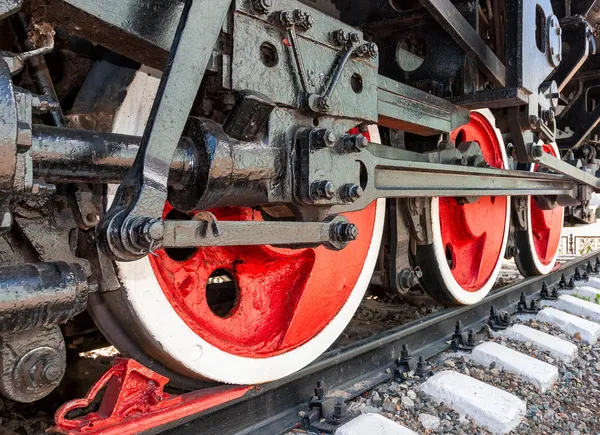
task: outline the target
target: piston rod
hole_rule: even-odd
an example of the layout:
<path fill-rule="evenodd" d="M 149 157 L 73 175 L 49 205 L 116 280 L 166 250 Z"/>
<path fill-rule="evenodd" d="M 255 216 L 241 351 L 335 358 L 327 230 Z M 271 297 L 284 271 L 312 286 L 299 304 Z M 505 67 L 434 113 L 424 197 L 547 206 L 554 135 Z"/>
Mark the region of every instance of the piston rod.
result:
<path fill-rule="evenodd" d="M 134 163 L 141 141 L 141 137 L 110 133 L 102 133 L 90 131 L 60 128 L 33 124 L 33 140 L 31 153 L 33 162 L 34 177 L 54 184 L 77 183 L 119 184 Z M 182 138 L 171 164 L 169 182 L 170 186 L 185 186 L 194 167 L 195 160 L 193 143 L 189 138 Z"/>

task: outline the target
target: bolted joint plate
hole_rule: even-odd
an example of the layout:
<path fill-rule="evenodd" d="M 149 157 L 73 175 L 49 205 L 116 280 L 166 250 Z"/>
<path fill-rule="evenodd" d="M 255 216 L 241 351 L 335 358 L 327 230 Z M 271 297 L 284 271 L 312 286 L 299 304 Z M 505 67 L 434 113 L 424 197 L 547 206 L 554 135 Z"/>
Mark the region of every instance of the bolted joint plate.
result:
<path fill-rule="evenodd" d="M 354 202 L 361 198 L 365 192 L 361 182 L 361 166 L 356 157 L 365 149 L 369 142 L 362 134 L 346 135 L 333 142 L 328 142 L 326 146 L 322 141 L 318 141 L 314 139 L 324 134 L 322 129 L 303 128 L 297 132 L 295 142 L 295 190 L 296 202 L 303 204 L 324 206 L 343 205 Z"/>
<path fill-rule="evenodd" d="M 233 18 L 232 90 L 237 91 L 252 89 L 267 96 L 279 105 L 299 108 L 303 106 L 301 97 L 302 89 L 299 75 L 284 27 L 275 18 L 285 11 L 299 10 L 310 17 L 311 25 L 305 29 L 297 26 L 297 38 L 309 87 L 308 94 L 323 95 L 329 84 L 329 75 L 339 62 L 340 53 L 345 50 L 345 45 L 340 46 L 340 35 L 357 34 L 360 41 L 364 36 L 354 28 L 344 24 L 317 10 L 293 0 L 278 0 L 270 10 L 267 23 L 263 14 L 257 14 L 252 2 L 237 2 Z M 334 92 L 327 100 L 327 115 L 353 120 L 355 125 L 361 122 L 376 123 L 378 119 L 377 95 L 379 55 L 375 46 L 366 44 L 358 51 L 362 56 L 352 57 L 344 68 Z M 359 77 L 363 87 L 357 92 L 352 88 L 352 84 Z M 264 56 L 268 52 L 268 61 Z"/>

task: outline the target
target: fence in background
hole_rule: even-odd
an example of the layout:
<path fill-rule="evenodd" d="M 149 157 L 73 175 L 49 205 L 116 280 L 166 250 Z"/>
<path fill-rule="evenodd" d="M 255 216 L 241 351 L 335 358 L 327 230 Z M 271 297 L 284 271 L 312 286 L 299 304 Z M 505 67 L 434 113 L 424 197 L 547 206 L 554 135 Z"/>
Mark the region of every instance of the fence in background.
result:
<path fill-rule="evenodd" d="M 559 246 L 559 257 L 571 257 L 584 255 L 600 249 L 600 236 L 577 236 L 570 234 L 571 235 L 561 237 L 561 242 Z"/>

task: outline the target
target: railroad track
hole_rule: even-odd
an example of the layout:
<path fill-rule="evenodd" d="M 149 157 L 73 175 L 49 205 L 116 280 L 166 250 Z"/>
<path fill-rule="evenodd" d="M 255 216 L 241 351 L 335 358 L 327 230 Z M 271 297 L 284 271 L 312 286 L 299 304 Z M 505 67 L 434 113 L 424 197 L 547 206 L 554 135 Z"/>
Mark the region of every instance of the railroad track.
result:
<path fill-rule="evenodd" d="M 516 314 L 519 302 L 525 297 L 528 308 L 533 300 L 538 305 L 556 305 L 536 316 L 572 334 L 580 334 L 577 338 L 590 341 L 598 338 L 600 327 L 581 318 L 592 316 L 592 320 L 600 321 L 600 309 L 593 303 L 568 295 L 574 291 L 565 288 L 557 293 L 562 296 L 556 301 L 542 299 L 540 292 L 545 282 L 551 297 L 553 288 L 558 288 L 562 274 L 569 281 L 577 269 L 583 274 L 588 263 L 594 264 L 600 252 L 595 252 L 571 261 L 546 276 L 526 279 L 498 290 L 474 306 L 447 309 L 422 319 L 385 332 L 343 348 L 329 352 L 305 369 L 285 379 L 255 388 L 239 399 L 198 414 L 181 419 L 176 422 L 158 427 L 143 433 L 148 434 L 168 433 L 173 434 L 278 434 L 302 427 L 312 415 L 314 432 L 322 432 L 337 427 L 326 424 L 314 407 L 311 415 L 311 404 L 318 382 L 323 388 L 323 397 L 332 400 L 329 404 L 342 401 L 347 403 L 381 384 L 399 379 L 399 363 L 403 349 L 410 352 L 410 371 L 416 370 L 419 361 L 424 362 L 451 349 L 450 343 L 458 322 L 462 325 L 465 345 L 467 341 L 467 331 L 484 332 L 491 328 L 484 326 L 489 323 L 490 310 Z M 489 349 L 479 348 L 475 356 L 481 361 L 488 359 L 510 373 L 511 368 Z M 427 381 L 431 391 L 447 389 L 443 376 L 456 383 L 463 382 L 466 378 L 454 379 L 452 375 L 437 375 Z M 495 432 L 502 432 L 517 420 L 512 420 L 504 426 L 497 421 L 490 423 Z M 542 378 L 528 379 L 534 382 L 553 382 L 542 373 Z M 585 281 L 574 281 L 579 288 L 585 287 Z M 522 413 L 518 408 L 514 417 L 520 421 Z M 484 335 L 479 334 L 475 339 L 480 344 Z M 572 314 L 578 315 L 579 320 L 573 321 Z M 593 291 L 582 289 L 583 293 Z"/>

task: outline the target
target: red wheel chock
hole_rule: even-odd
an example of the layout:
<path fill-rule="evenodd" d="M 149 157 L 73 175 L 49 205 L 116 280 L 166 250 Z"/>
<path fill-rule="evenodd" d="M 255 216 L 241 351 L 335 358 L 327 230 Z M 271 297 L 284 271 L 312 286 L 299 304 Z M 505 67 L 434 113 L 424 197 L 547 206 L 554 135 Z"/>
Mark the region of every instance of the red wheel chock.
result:
<path fill-rule="evenodd" d="M 134 434 L 190 416 L 241 397 L 253 388 L 246 386 L 224 386 L 205 389 L 181 395 L 171 395 L 163 391 L 169 379 L 152 371 L 131 359 L 117 359 L 114 364 L 90 390 L 85 398 L 71 401 L 59 408 L 55 415 L 55 426 L 47 430 L 68 435 L 81 434 L 123 435 Z M 89 407 L 100 392 L 105 386 L 106 388 L 98 411 L 72 419 L 67 419 L 67 414 L 72 411 Z"/>

